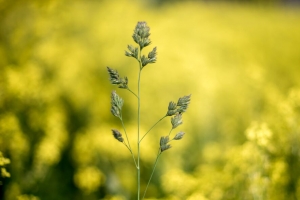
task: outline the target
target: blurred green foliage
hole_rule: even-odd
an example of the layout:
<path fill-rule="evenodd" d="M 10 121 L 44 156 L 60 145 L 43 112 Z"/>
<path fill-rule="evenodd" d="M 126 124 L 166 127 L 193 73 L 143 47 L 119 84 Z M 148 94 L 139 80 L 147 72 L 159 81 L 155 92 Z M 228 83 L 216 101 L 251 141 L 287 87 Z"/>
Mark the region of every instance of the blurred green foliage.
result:
<path fill-rule="evenodd" d="M 0 199 L 10 200 L 111 199 L 133 199 L 136 191 L 136 176 L 130 153 L 111 136 L 111 128 L 121 128 L 121 124 L 110 114 L 110 91 L 116 89 L 109 84 L 106 66 L 110 66 L 118 70 L 120 74 L 128 76 L 130 88 L 136 91 L 136 84 L 129 80 L 136 80 L 138 68 L 133 60 L 124 56 L 124 49 L 132 42 L 131 35 L 137 21 L 145 20 L 151 28 L 151 39 L 158 47 L 158 60 L 156 65 L 147 67 L 142 83 L 142 131 L 146 130 L 165 114 L 169 101 L 174 101 L 183 94 L 192 94 L 192 103 L 184 119 L 185 138 L 162 157 L 147 194 L 149 198 L 213 200 L 232 199 L 300 199 L 300 29 L 300 8 L 284 7 L 260 7 L 253 5 L 225 4 L 208 4 L 196 2 L 181 2 L 155 7 L 147 2 L 123 1 L 1 1 L 0 7 L 0 152 L 12 162 L 5 167 L 12 177 L 3 179 L 0 188 Z M 170 121 L 163 121 L 143 142 L 141 153 L 142 161 L 142 189 L 146 186 L 159 144 L 158 138 L 169 130 Z M 128 125 L 129 138 L 134 142 L 136 133 L 136 100 L 128 91 L 118 91 L 124 100 L 124 120 Z"/>

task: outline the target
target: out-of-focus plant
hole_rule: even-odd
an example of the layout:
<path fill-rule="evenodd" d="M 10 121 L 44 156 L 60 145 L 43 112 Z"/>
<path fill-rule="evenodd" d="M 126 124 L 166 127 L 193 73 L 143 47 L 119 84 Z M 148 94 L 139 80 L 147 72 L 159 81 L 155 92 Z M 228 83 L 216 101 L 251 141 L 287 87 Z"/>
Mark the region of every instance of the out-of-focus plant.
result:
<path fill-rule="evenodd" d="M 124 139 L 120 131 L 112 128 L 112 133 L 115 139 L 124 144 L 131 154 L 137 171 L 137 200 L 141 199 L 140 184 L 141 186 L 140 155 L 140 149 L 141 143 L 147 134 L 161 121 L 166 117 L 173 116 L 171 119 L 171 128 L 169 132 L 166 136 L 162 136 L 160 139 L 157 155 L 153 169 L 147 185 L 143 194 L 142 200 L 145 197 L 149 184 L 151 180 L 157 164 L 159 158 L 162 153 L 163 152 L 171 148 L 170 142 L 173 140 L 178 140 L 182 139 L 185 133 L 181 131 L 176 134 L 172 139 L 170 139 L 171 133 L 174 129 L 183 123 L 182 118 L 182 114 L 187 110 L 190 100 L 191 95 L 185 96 L 178 99 L 177 103 L 172 101 L 169 103 L 167 113 L 152 126 L 147 132 L 142 135 L 140 131 L 140 120 L 141 116 L 140 112 L 141 102 L 141 96 L 140 94 L 141 88 L 140 84 L 141 80 L 141 75 L 142 71 L 146 65 L 151 64 L 156 62 L 157 58 L 157 49 L 155 46 L 152 51 L 148 53 L 148 56 L 142 55 L 143 48 L 148 46 L 151 42 L 149 37 L 150 35 L 150 28 L 148 27 L 146 22 L 138 22 L 134 30 L 132 37 L 134 41 L 138 44 L 138 48 L 128 44 L 128 51 L 125 51 L 125 55 L 133 58 L 137 60 L 139 64 L 138 84 L 138 89 L 137 94 L 130 89 L 128 85 L 128 77 L 121 78 L 116 70 L 107 67 L 108 72 L 110 77 L 110 82 L 115 85 L 122 89 L 125 89 L 131 92 L 137 99 L 137 138 L 136 142 L 137 146 L 137 155 L 134 155 L 132 148 L 130 144 L 122 116 L 122 109 L 124 102 L 122 98 L 114 91 L 112 92 L 111 97 L 111 113 L 121 121 L 124 132 L 126 138 Z"/>
<path fill-rule="evenodd" d="M 8 172 L 7 171 L 5 167 L 5 165 L 9 164 L 10 162 L 10 160 L 9 159 L 4 157 L 1 151 L 0 152 L 0 178 L 8 178 L 10 177 L 10 173 Z M 2 184 L 1 180 L 0 179 L 0 184 Z"/>

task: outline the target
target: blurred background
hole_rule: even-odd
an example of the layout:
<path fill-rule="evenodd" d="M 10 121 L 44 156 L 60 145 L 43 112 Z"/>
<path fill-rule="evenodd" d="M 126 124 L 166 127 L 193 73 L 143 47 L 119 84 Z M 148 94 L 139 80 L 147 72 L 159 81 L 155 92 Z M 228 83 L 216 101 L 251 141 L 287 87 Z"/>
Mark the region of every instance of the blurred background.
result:
<path fill-rule="evenodd" d="M 136 153 L 137 102 L 135 97 L 127 91 L 118 89 L 109 83 L 106 66 L 116 69 L 122 77 L 127 76 L 131 90 L 137 91 L 138 64 L 134 59 L 123 56 L 128 44 L 135 45 L 131 36 L 138 21 L 146 21 L 150 27 L 152 44 L 144 50 L 145 55 L 157 45 L 158 57 L 157 63 L 146 66 L 143 70 L 141 84 L 141 130 L 144 134 L 155 122 L 166 114 L 168 103 L 186 95 L 192 94 L 192 100 L 188 110 L 183 116 L 184 123 L 172 134 L 181 130 L 187 133 L 182 140 L 172 142 L 173 147 L 161 156 L 147 194 L 148 199 L 199 200 L 265 200 L 300 199 L 300 20 L 300 10 L 298 1 L 260 0 L 222 2 L 218 1 L 126 0 L 49 1 L 0 0 L 0 7 L 0 199 L 5 200 L 57 200 L 136 199 L 136 170 L 129 151 L 120 143 L 114 139 L 111 133 L 112 128 L 122 130 L 122 125 L 110 112 L 110 92 L 115 89 L 124 100 L 123 116 L 132 147 Z M 142 192 L 146 185 L 155 160 L 160 137 L 168 134 L 171 125 L 168 117 L 152 130 L 142 143 L 141 156 Z"/>

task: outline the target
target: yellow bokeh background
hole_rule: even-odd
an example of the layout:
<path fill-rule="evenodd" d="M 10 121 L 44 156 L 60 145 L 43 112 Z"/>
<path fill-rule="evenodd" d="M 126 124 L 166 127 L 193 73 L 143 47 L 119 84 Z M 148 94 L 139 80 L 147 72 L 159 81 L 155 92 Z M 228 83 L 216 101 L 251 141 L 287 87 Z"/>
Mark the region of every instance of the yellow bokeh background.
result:
<path fill-rule="evenodd" d="M 162 154 L 147 193 L 146 199 L 228 200 L 233 199 L 265 200 L 300 199 L 300 8 L 296 4 L 272 3 L 251 3 L 196 1 L 170 1 L 164 4 L 157 1 L 104 0 L 94 1 L 49 1 L 7 1 L 1 0 L 0 5 L 0 187 L 0 199 L 11 200 L 109 199 L 113 200 L 136 199 L 137 187 L 136 170 L 130 153 L 127 148 L 112 137 L 111 129 L 118 129 L 124 134 L 121 122 L 110 113 L 110 91 L 115 90 L 124 99 L 123 118 L 132 148 L 135 155 L 137 151 L 137 100 L 130 92 L 117 88 L 110 84 L 106 66 L 116 69 L 122 77 L 127 76 L 131 90 L 137 91 L 138 64 L 134 59 L 123 56 L 128 45 L 136 45 L 132 39 L 133 30 L 138 21 L 146 21 L 150 28 L 152 44 L 143 50 L 144 55 L 157 46 L 157 62 L 146 66 L 142 71 L 141 86 L 141 133 L 145 133 L 158 120 L 165 115 L 170 101 L 176 101 L 180 97 L 191 94 L 191 103 L 183 118 L 184 123 L 171 133 L 182 131 L 186 133 L 181 141 L 172 141 L 172 148 Z M 161 136 L 167 135 L 171 127 L 170 118 L 166 118 L 153 129 L 141 144 L 141 190 L 145 189 L 153 167 Z"/>

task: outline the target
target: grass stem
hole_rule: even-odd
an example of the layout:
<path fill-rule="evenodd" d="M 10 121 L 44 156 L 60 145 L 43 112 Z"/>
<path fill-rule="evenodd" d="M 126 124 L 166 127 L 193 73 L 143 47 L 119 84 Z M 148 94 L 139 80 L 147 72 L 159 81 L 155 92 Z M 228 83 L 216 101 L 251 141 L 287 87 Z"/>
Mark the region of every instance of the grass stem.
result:
<path fill-rule="evenodd" d="M 173 129 L 172 127 L 168 135 L 169 137 Z"/>
<path fill-rule="evenodd" d="M 152 129 L 153 128 L 161 121 L 167 116 L 165 116 L 163 117 L 156 122 L 144 135 L 140 140 L 139 142 L 141 143 L 141 142 L 144 138 Z"/>
<path fill-rule="evenodd" d="M 157 163 L 159 158 L 161 154 L 161 152 L 159 148 L 158 152 L 155 162 L 151 175 L 148 182 L 142 198 L 143 200 L 145 196 L 149 185 L 151 181 L 153 175 L 156 168 Z"/>
<path fill-rule="evenodd" d="M 132 151 L 128 137 L 124 123 L 122 118 L 120 118 L 122 124 L 126 137 L 128 145 L 125 143 L 124 142 L 125 145 L 129 150 L 133 158 L 133 160 L 135 164 L 136 168 L 138 167 L 134 156 Z"/>
<path fill-rule="evenodd" d="M 139 68 L 138 81 L 138 125 L 137 142 L 137 175 L 137 185 L 138 183 L 137 190 L 137 200 L 140 200 L 140 141 L 139 143 L 140 139 L 140 87 L 141 73 L 142 69 L 141 54 L 141 50 L 140 48 L 139 64 L 140 70 Z"/>
<path fill-rule="evenodd" d="M 132 93 L 132 94 L 138 98 L 139 98 L 131 89 L 127 88 L 128 91 Z"/>

